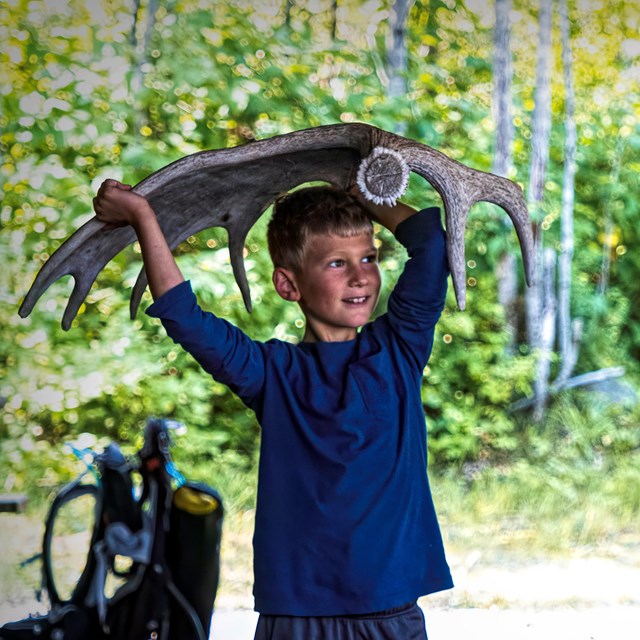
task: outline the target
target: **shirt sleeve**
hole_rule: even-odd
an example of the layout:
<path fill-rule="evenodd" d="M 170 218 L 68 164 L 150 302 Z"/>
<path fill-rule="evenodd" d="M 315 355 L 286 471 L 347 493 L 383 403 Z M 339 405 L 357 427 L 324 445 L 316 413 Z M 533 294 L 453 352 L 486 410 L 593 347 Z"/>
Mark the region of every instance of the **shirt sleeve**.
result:
<path fill-rule="evenodd" d="M 176 286 L 157 299 L 145 312 L 150 316 L 160 319 L 169 336 L 193 356 L 203 368 L 216 380 L 226 385 L 248 405 L 261 392 L 264 379 L 264 355 L 259 343 L 254 341 L 238 328 L 212 313 L 204 311 L 198 304 L 189 281 L 185 281 Z"/>
<path fill-rule="evenodd" d="M 441 221 L 440 208 L 433 207 L 418 212 L 398 225 L 396 232 L 396 238 L 407 250 L 409 257 L 388 302 L 387 318 L 398 339 L 404 346 L 408 356 L 421 371 L 428 361 L 433 344 L 435 326 L 443 310 L 446 296 L 449 271 L 446 249 L 446 237 Z"/>

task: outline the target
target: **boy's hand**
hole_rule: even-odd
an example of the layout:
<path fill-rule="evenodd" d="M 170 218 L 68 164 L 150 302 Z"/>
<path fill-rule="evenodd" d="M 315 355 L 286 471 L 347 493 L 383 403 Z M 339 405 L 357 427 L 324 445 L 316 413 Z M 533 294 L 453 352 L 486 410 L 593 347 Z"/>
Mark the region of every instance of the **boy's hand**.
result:
<path fill-rule="evenodd" d="M 351 196 L 358 200 L 372 218 L 393 233 L 399 223 L 416 213 L 415 209 L 401 202 L 397 202 L 395 206 L 379 205 L 365 199 L 357 183 L 353 183 L 347 190 Z"/>
<path fill-rule="evenodd" d="M 132 186 L 113 179 L 107 179 L 101 185 L 96 196 L 93 200 L 93 205 L 97 218 L 102 222 L 117 225 L 131 225 L 136 227 L 142 216 L 153 214 L 151 207 L 143 196 L 132 192 Z"/>
<path fill-rule="evenodd" d="M 133 192 L 131 186 L 112 179 L 107 179 L 102 183 L 92 203 L 99 221 L 116 225 L 132 225 L 138 238 L 142 252 L 144 266 L 152 296 L 157 299 L 170 289 L 181 283 L 184 279 L 174 259 L 154 212 L 146 198 Z"/>

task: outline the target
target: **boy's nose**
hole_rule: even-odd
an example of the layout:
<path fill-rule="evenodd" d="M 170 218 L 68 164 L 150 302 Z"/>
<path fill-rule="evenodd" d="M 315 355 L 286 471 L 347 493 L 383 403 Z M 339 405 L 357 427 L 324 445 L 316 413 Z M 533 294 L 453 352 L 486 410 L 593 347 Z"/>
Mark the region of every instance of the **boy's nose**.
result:
<path fill-rule="evenodd" d="M 362 266 L 358 265 L 352 269 L 350 276 L 350 284 L 353 286 L 363 286 L 367 284 L 368 280 L 368 276 L 365 269 Z"/>

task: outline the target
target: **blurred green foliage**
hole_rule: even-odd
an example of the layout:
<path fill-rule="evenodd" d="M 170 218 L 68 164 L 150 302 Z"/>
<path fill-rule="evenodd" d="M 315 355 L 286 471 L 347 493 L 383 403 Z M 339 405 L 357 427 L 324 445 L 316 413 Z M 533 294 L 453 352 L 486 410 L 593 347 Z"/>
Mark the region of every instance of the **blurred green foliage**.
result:
<path fill-rule="evenodd" d="M 144 2 L 134 17 L 130 3 L 14 0 L 0 6 L 2 86 L 0 196 L 0 324 L 0 395 L 4 404 L 0 429 L 0 490 L 48 488 L 76 471 L 58 445 L 86 431 L 134 445 L 148 414 L 170 415 L 190 425 L 189 437 L 182 439 L 177 458 L 195 470 L 213 468 L 231 487 L 244 472 L 253 473 L 259 431 L 253 415 L 223 386 L 203 374 L 192 358 L 170 343 L 158 323 L 141 314 L 133 321 L 128 320 L 128 297 L 141 265 L 137 247 L 123 252 L 104 269 L 68 333 L 58 326 L 71 286 L 63 280 L 46 292 L 29 319 L 20 319 L 15 312 L 39 268 L 70 233 L 92 216 L 91 201 L 99 183 L 108 175 L 134 183 L 177 158 L 203 149 L 222 148 L 320 124 L 361 121 L 394 131 L 401 121 L 407 134 L 481 170 L 491 168 L 494 128 L 491 113 L 492 12 L 481 3 L 433 0 L 416 2 L 406 26 L 409 55 L 406 95 L 388 99 L 385 66 L 388 6 L 383 2 L 349 2 L 337 14 L 337 39 L 332 41 L 329 6 L 294 5 L 287 25 L 284 3 L 169 1 L 151 17 Z M 639 10 L 635 3 L 618 0 L 571 7 L 579 137 L 572 309 L 586 324 L 577 372 L 623 364 L 631 381 L 638 381 L 640 348 L 640 257 L 630 249 L 639 241 L 637 197 L 640 105 Z M 530 427 L 526 415 L 508 413 L 509 403 L 530 393 L 534 356 L 524 347 L 511 354 L 502 311 L 496 300 L 495 262 L 505 249 L 517 251 L 515 238 L 495 206 L 475 207 L 467 229 L 468 311 L 459 313 L 450 295 L 423 386 L 432 463 L 439 469 L 472 463 L 501 464 L 539 455 L 600 465 L 598 456 L 627 455 L 638 448 L 638 415 L 595 403 L 590 395 L 560 397 L 542 427 Z M 230 319 L 258 339 L 300 337 L 303 319 L 296 307 L 283 303 L 272 291 L 262 220 L 247 238 L 246 263 L 256 310 L 248 316 L 231 275 L 224 232 L 215 228 L 191 238 L 176 252 L 203 305 Z M 527 184 L 535 63 L 535 10 L 516 0 L 513 26 L 515 138 L 513 180 Z M 564 141 L 562 73 L 557 64 L 553 76 L 553 123 L 550 165 L 541 217 L 547 243 L 557 248 Z M 384 233 L 380 234 L 387 296 L 405 256 Z M 417 206 L 438 203 L 437 193 L 415 177 L 406 199 Z M 598 292 L 605 252 L 612 261 L 605 293 Z"/>

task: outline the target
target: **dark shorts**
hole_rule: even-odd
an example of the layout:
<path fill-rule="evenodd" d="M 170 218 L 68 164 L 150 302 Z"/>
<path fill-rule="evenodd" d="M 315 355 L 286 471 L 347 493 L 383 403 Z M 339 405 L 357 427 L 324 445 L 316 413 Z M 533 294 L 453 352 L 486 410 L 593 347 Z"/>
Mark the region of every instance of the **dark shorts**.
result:
<path fill-rule="evenodd" d="M 424 615 L 418 604 L 414 603 L 383 612 L 361 615 L 353 615 L 322 617 L 304 617 L 260 615 L 254 640 L 427 640 Z"/>

